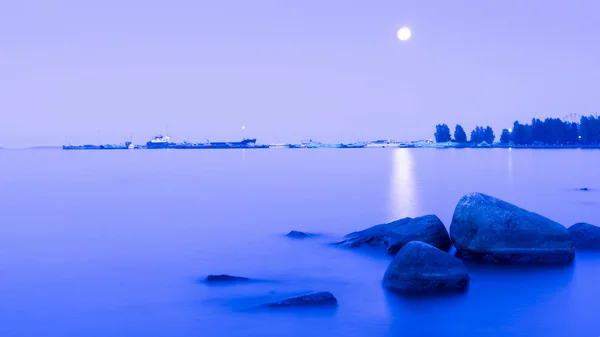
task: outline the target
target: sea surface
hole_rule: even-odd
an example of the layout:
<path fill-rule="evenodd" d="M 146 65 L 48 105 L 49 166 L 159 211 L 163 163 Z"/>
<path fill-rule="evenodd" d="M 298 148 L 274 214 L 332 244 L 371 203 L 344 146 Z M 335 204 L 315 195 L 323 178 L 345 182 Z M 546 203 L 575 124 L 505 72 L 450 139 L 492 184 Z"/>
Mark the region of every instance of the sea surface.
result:
<path fill-rule="evenodd" d="M 456 204 L 462 195 L 475 191 L 493 195 L 556 220 L 567 227 L 577 222 L 600 224 L 600 150 L 454 149 L 309 149 L 67 151 L 43 150 L 0 150 L 0 337 L 53 337 L 304 336 L 458 336 L 600 336 L 600 254 L 578 253 L 574 266 L 555 268 L 517 268 L 468 265 L 473 282 L 465 295 L 419 298 L 407 298 L 383 291 L 380 281 L 390 260 L 383 254 L 334 248 L 327 244 L 350 232 L 403 217 L 437 214 L 448 227 Z M 247 308 L 266 302 L 315 291 L 331 291 L 340 301 L 337 310 L 252 311 Z M 264 282 L 230 286 L 209 286 L 201 282 L 205 275 L 223 273 L 260 279 Z M 292 229 L 323 234 L 320 238 L 294 241 L 283 236 Z"/>

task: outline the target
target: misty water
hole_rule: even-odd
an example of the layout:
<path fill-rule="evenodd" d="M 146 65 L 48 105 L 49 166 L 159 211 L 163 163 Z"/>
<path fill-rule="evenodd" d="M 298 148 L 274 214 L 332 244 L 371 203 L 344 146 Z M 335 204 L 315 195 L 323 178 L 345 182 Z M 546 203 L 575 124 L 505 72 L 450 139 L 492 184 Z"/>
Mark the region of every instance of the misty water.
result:
<path fill-rule="evenodd" d="M 600 336 L 600 254 L 578 252 L 574 266 L 555 268 L 514 268 L 468 264 L 473 283 L 464 295 L 409 299 L 382 290 L 381 279 L 390 259 L 383 254 L 334 248 L 327 245 L 350 232 L 407 216 L 437 214 L 448 227 L 456 204 L 463 194 L 476 191 L 496 196 L 569 226 L 580 221 L 600 224 L 600 151 L 589 150 L 425 149 L 273 149 L 265 150 L 144 150 L 112 151 L 0 150 L 0 337 L 35 336 L 172 336 Z M 332 310 L 249 311 L 245 309 L 261 303 L 315 291 L 330 291 L 338 298 L 339 308 Z M 228 286 L 209 286 L 199 281 L 207 274 L 225 273 L 259 279 L 265 282 Z M 292 240 L 282 236 L 293 229 L 324 234 L 318 239 Z"/>

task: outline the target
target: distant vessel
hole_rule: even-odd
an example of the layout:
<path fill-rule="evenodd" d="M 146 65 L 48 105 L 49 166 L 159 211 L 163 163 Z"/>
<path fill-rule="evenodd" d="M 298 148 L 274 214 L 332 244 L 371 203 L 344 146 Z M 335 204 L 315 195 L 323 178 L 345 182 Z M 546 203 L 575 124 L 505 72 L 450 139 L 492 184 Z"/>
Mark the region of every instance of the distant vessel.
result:
<path fill-rule="evenodd" d="M 171 147 L 173 147 L 177 144 L 171 142 L 171 140 L 169 136 L 165 136 L 160 135 L 156 136 L 151 140 L 146 143 L 146 147 L 149 149 L 163 149 Z"/>
<path fill-rule="evenodd" d="M 287 144 L 278 143 L 274 144 L 271 144 L 270 143 L 269 148 L 289 148 L 290 146 L 290 144 Z"/>
<path fill-rule="evenodd" d="M 303 141 L 299 144 L 290 144 L 289 147 L 292 148 L 317 148 L 321 147 L 322 144 L 318 142 L 316 142 L 312 140 L 307 140 L 309 141 Z"/>
<path fill-rule="evenodd" d="M 366 144 L 366 147 L 375 148 L 392 148 L 403 147 L 401 146 L 406 144 L 404 144 L 396 141 L 388 140 L 375 140 L 377 141 L 373 141 Z"/>
<path fill-rule="evenodd" d="M 341 143 L 340 148 L 362 148 L 366 147 L 367 144 L 365 143 L 352 143 L 348 144 L 342 144 Z"/>
<path fill-rule="evenodd" d="M 134 149 L 135 147 L 131 142 L 127 142 L 124 144 L 117 144 L 95 145 L 65 145 L 61 148 L 64 150 L 117 150 Z"/>
<path fill-rule="evenodd" d="M 168 148 L 185 149 L 243 149 L 250 148 L 254 149 L 265 148 L 269 148 L 268 145 L 256 145 L 256 139 L 244 139 L 239 142 L 213 142 L 207 141 L 203 143 L 187 143 L 187 142 L 175 144 L 168 146 Z"/>

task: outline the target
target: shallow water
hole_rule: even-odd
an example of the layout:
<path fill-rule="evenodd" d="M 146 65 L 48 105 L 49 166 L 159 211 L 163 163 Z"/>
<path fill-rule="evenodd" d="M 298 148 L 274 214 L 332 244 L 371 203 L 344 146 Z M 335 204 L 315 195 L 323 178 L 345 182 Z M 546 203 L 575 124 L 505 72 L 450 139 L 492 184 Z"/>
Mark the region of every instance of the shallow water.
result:
<path fill-rule="evenodd" d="M 600 180 L 598 174 L 600 151 L 589 150 L 423 149 L 275 149 L 216 151 L 114 151 L 0 150 L 0 337 L 29 336 L 471 336 L 600 336 L 600 324 L 596 317 L 600 309 L 600 254 L 578 254 L 574 266 L 558 268 L 505 268 L 468 265 L 473 280 L 467 294 L 432 298 L 406 298 L 385 292 L 379 284 L 390 259 L 385 256 L 330 247 L 326 244 L 352 231 L 403 217 L 435 213 L 449 226 L 455 204 L 463 194 L 478 190 L 547 216 L 567 226 L 580 221 L 600 224 Z M 340 303 L 336 310 L 250 311 L 244 309 L 268 301 L 315 291 L 332 291 Z M 266 281 L 232 286 L 209 286 L 198 281 L 213 272 L 258 278 Z M 323 233 L 321 238 L 294 241 L 282 236 L 292 229 Z"/>

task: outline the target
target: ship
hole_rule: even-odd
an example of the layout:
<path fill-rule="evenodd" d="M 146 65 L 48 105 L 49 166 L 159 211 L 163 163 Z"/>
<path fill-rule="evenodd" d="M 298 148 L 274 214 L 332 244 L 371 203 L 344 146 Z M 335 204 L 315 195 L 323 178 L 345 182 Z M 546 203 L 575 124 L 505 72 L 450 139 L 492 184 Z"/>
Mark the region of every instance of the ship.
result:
<path fill-rule="evenodd" d="M 290 144 L 276 143 L 275 144 L 271 144 L 270 143 L 269 148 L 290 148 Z"/>
<path fill-rule="evenodd" d="M 366 143 L 360 143 L 360 142 L 358 143 L 340 144 L 340 148 L 364 148 L 366 147 Z"/>
<path fill-rule="evenodd" d="M 171 148 L 175 147 L 176 144 L 172 142 L 169 136 L 157 135 L 151 140 L 146 143 L 146 147 L 149 149 L 162 149 Z"/>
<path fill-rule="evenodd" d="M 269 145 L 260 145 L 256 144 L 256 139 L 243 139 L 242 141 L 236 142 L 214 142 L 208 141 L 201 143 L 191 143 L 187 142 L 174 144 L 167 146 L 167 148 L 184 149 L 254 149 L 269 148 Z"/>
<path fill-rule="evenodd" d="M 322 144 L 318 142 L 316 142 L 312 140 L 307 140 L 309 141 L 303 141 L 299 144 L 291 144 L 290 143 L 289 148 L 318 148 L 322 146 Z"/>
<path fill-rule="evenodd" d="M 401 146 L 406 144 L 404 144 L 396 141 L 390 140 L 378 140 L 370 142 L 366 145 L 366 147 L 373 148 L 394 148 L 403 147 Z"/>
<path fill-rule="evenodd" d="M 136 147 L 130 142 L 125 142 L 125 144 L 117 144 L 95 145 L 63 145 L 62 149 L 65 150 L 118 150 L 133 149 Z"/>

